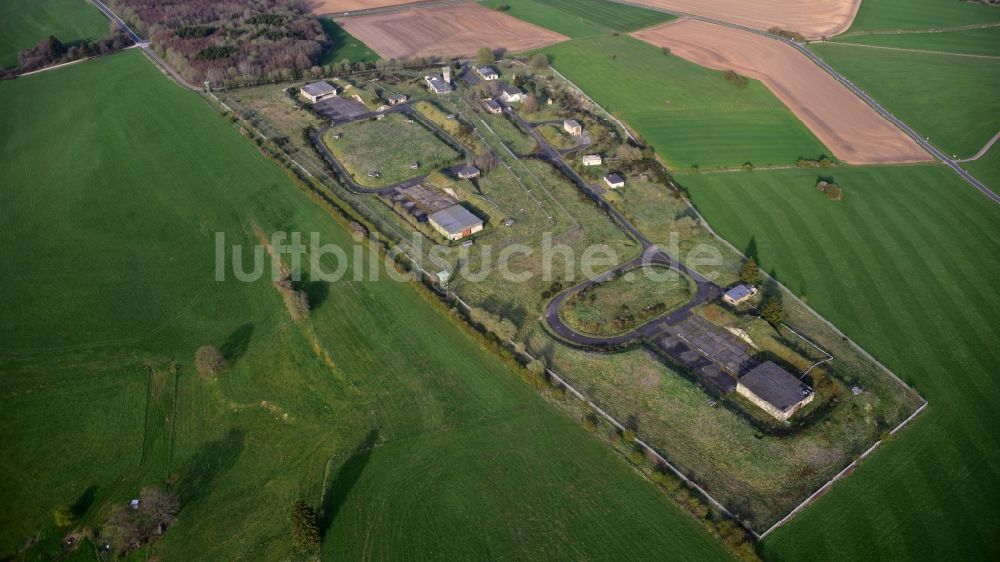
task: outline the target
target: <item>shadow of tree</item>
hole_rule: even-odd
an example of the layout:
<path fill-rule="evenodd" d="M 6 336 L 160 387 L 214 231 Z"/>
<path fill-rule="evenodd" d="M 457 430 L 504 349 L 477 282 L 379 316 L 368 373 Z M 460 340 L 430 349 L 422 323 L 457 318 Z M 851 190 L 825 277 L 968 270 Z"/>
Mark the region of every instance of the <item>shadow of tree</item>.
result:
<path fill-rule="evenodd" d="M 201 495 L 207 493 L 220 476 L 227 472 L 234 466 L 241 455 L 244 447 L 245 437 L 243 430 L 230 429 L 228 433 L 220 439 L 206 443 L 189 459 L 180 473 L 177 486 L 177 492 L 182 506 Z"/>
<path fill-rule="evenodd" d="M 223 344 L 220 350 L 232 366 L 247 352 L 252 334 L 255 326 L 251 323 L 245 323 L 231 333 L 227 339 Z"/>
<path fill-rule="evenodd" d="M 330 293 L 330 283 L 319 281 L 303 281 L 298 289 L 305 292 L 307 296 L 310 310 L 316 310 L 326 301 Z"/>
<path fill-rule="evenodd" d="M 378 429 L 371 429 L 340 468 L 334 478 L 329 482 L 323 498 L 320 519 L 321 532 L 325 535 L 329 530 L 338 513 L 369 461 L 371 453 L 377 441 L 379 433 Z"/>
<path fill-rule="evenodd" d="M 74 516 L 78 519 L 82 517 L 89 509 L 93 505 L 98 487 L 95 483 L 86 489 L 70 508 Z"/>

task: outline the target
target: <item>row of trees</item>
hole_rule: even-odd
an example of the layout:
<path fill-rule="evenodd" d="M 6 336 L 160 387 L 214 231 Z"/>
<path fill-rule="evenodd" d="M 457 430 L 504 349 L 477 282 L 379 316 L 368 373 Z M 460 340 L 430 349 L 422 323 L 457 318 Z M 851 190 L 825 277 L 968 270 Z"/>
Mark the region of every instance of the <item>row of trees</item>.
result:
<path fill-rule="evenodd" d="M 54 36 L 50 36 L 31 48 L 22 50 L 18 55 L 18 66 L 12 69 L 0 70 L 0 79 L 8 79 L 24 73 L 33 71 L 53 65 L 66 63 L 94 56 L 104 55 L 121 49 L 131 44 L 131 41 L 118 26 L 112 23 L 108 34 L 100 39 L 85 41 L 72 45 L 67 45 Z"/>

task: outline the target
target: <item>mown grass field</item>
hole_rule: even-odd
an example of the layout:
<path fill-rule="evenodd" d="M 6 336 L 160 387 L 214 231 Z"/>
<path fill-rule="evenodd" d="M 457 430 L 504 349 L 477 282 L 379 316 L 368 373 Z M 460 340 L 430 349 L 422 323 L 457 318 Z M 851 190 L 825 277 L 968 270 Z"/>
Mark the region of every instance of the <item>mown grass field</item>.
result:
<path fill-rule="evenodd" d="M 376 62 L 380 57 L 365 44 L 353 36 L 329 18 L 319 18 L 324 30 L 331 39 L 333 44 L 325 51 L 320 59 L 319 63 L 324 65 L 343 62 L 345 59 L 351 62 Z"/>
<path fill-rule="evenodd" d="M 978 160 L 964 163 L 961 165 L 967 170 L 972 173 L 975 177 L 995 191 L 1000 191 L 1000 140 L 991 149 Z"/>
<path fill-rule="evenodd" d="M 853 35 L 834 38 L 837 42 L 861 44 L 886 47 L 938 51 L 953 53 L 1000 57 L 1000 26 L 982 29 L 973 29 L 961 31 L 918 33 L 900 33 L 878 34 Z"/>
<path fill-rule="evenodd" d="M 831 152 L 760 82 L 751 80 L 746 87 L 739 87 L 723 79 L 723 73 L 701 67 L 675 56 L 663 54 L 660 49 L 627 36 L 602 36 L 574 40 L 546 48 L 554 67 L 579 86 L 606 109 L 627 122 L 673 167 L 686 169 L 696 165 L 702 169 L 740 166 L 748 161 L 757 166 L 791 164 L 801 157 L 814 158 Z"/>
<path fill-rule="evenodd" d="M 422 174 L 426 174 L 447 165 L 459 163 L 462 155 L 419 122 L 408 123 L 409 118 L 397 113 L 386 114 L 382 120 L 363 120 L 333 127 L 324 136 L 324 142 L 331 152 L 347 169 L 359 184 L 370 187 L 388 186 Z M 368 173 L 378 173 L 380 177 L 369 177 Z M 419 164 L 417 169 L 409 168 L 412 163 Z M 338 140 L 333 137 L 338 134 L 343 136 Z"/>
<path fill-rule="evenodd" d="M 518 18 L 552 30 L 570 37 L 582 37 L 602 34 L 614 31 L 621 32 L 629 32 L 674 19 L 674 16 L 660 12 L 601 0 L 489 0 L 480 3 L 492 8 L 504 5 L 510 8 L 505 12 Z"/>
<path fill-rule="evenodd" d="M 953 0 L 864 0 L 848 33 L 877 31 L 934 29 L 1000 22 L 1000 11 L 994 7 L 976 3 Z"/>
<path fill-rule="evenodd" d="M 994 559 L 999 553 L 994 531 L 1000 524 L 1000 458 L 996 455 L 1000 442 L 994 429 L 1000 423 L 998 395 L 991 391 L 1000 372 L 1000 354 L 992 343 L 995 323 L 1000 314 L 1000 294 L 991 289 L 1000 273 L 1000 209 L 943 166 L 841 168 L 831 171 L 844 190 L 843 201 L 829 201 L 815 189 L 816 171 L 793 170 L 730 174 L 686 175 L 678 178 L 712 227 L 739 248 L 753 247 L 763 267 L 807 299 L 810 304 L 923 394 L 931 403 L 925 413 L 825 497 L 764 541 L 766 558 L 775 560 L 832 559 L 927 560 L 934 559 Z"/>
<path fill-rule="evenodd" d="M 84 40 L 98 38 L 108 33 L 109 27 L 108 20 L 93 6 L 86 0 L 6 0 L 0 4 L 0 67 L 12 67 L 18 65 L 17 55 L 19 51 L 31 47 L 53 34 L 65 44 L 71 44 Z"/>
<path fill-rule="evenodd" d="M 809 47 L 823 59 L 872 96 L 885 107 L 947 153 L 965 157 L 973 155 L 1000 129 L 1000 96 L 995 95 L 1000 89 L 1000 59 L 988 59 L 936 54 L 905 52 L 820 42 Z"/>
<path fill-rule="evenodd" d="M 215 232 L 248 250 L 256 241 L 252 229 L 318 232 L 323 243 L 349 244 L 349 236 L 198 97 L 172 84 L 136 50 L 0 85 L 1 161 L 19 163 L 2 171 L 0 207 L 4 323 L 0 324 L 0 437 L 5 460 L 0 466 L 0 554 L 9 555 L 42 530 L 29 557 L 49 557 L 62 552 L 50 513 L 61 504 L 75 505 L 83 524 L 98 525 L 113 503 L 133 498 L 140 487 L 173 477 L 183 503 L 178 521 L 148 554 L 166 560 L 289 559 L 288 505 L 299 496 L 324 510 L 322 556 L 329 559 L 473 558 L 619 559 L 625 551 L 631 558 L 724 558 L 722 547 L 604 446 L 543 402 L 519 377 L 410 286 L 387 281 L 303 282 L 312 306 L 310 321 L 293 324 L 268 278 L 254 282 L 215 281 Z M 217 379 L 201 378 L 190 365 L 194 350 L 205 343 L 219 346 L 233 366 Z M 92 550 L 80 549 L 73 559 L 97 559 Z"/>

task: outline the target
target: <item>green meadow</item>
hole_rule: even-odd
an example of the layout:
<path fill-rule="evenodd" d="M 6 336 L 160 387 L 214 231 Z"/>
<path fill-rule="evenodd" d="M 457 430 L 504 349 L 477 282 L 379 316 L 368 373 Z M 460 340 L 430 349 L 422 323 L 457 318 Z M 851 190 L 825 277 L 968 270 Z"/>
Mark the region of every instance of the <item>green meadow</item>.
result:
<path fill-rule="evenodd" d="M 1000 129 L 1000 85 L 1000 59 L 977 58 L 952 55 L 895 51 L 830 43 L 819 43 L 809 46 L 812 50 L 901 119 L 948 154 L 966 157 L 973 155 Z"/>
<path fill-rule="evenodd" d="M 0 5 L 0 67 L 12 67 L 18 64 L 17 55 L 19 51 L 34 46 L 52 34 L 65 44 L 72 44 L 80 41 L 99 38 L 107 34 L 109 29 L 108 20 L 93 6 L 86 0 L 4 0 Z"/>
<path fill-rule="evenodd" d="M 999 553 L 994 531 L 1000 526 L 1000 458 L 996 455 L 1000 442 L 995 429 L 1000 423 L 1000 399 L 993 389 L 1000 369 L 1000 354 L 993 340 L 1000 311 L 1000 293 L 992 289 L 1000 273 L 1000 209 L 942 165 L 878 167 L 843 167 L 828 171 L 844 189 L 843 201 L 832 201 L 816 190 L 816 170 L 787 170 L 732 174 L 681 175 L 678 179 L 711 226 L 730 242 L 756 256 L 765 268 L 926 397 L 930 405 L 911 427 L 898 435 L 823 498 L 765 540 L 764 555 L 771 560 L 823 560 L 872 559 L 882 560 L 993 559 Z"/>
<path fill-rule="evenodd" d="M 597 35 L 613 32 L 629 32 L 674 19 L 674 16 L 660 12 L 603 0 L 488 0 L 481 3 L 489 7 L 508 6 L 506 13 L 518 18 L 552 30 L 570 37 L 581 37 Z"/>
<path fill-rule="evenodd" d="M 723 546 L 605 446 L 539 397 L 510 367 L 460 328 L 441 306 L 408 283 L 356 280 L 367 264 L 352 265 L 343 281 L 322 282 L 308 264 L 300 288 L 310 297 L 310 318 L 293 322 L 269 279 L 241 283 L 230 270 L 220 282 L 216 276 L 216 235 L 224 232 L 227 247 L 242 245 L 241 264 L 250 271 L 256 229 L 317 233 L 323 243 L 350 244 L 347 232 L 196 95 L 172 84 L 137 51 L 132 51 L 0 85 L 0 161 L 18 163 L 0 170 L 0 285 L 4 320 L 0 325 L 0 504 L 0 555 L 36 559 L 64 556 L 51 513 L 62 504 L 71 506 L 80 526 L 98 527 L 113 504 L 133 498 L 143 485 L 167 483 L 183 500 L 178 520 L 151 549 L 132 558 L 174 560 L 291 560 L 288 506 L 299 497 L 321 510 L 323 559 L 527 559 L 663 559 L 724 559 Z M 201 345 L 215 345 L 226 355 L 231 367 L 218 377 L 201 377 L 192 366 L 193 353 Z M 97 560 L 96 550 L 85 540 L 73 560 Z M 336 268 L 329 254 L 323 263 L 328 271 Z"/>
<path fill-rule="evenodd" d="M 904 49 L 926 50 L 983 56 L 1000 57 L 1000 26 L 988 28 L 958 31 L 920 33 L 899 33 L 852 35 L 835 38 L 834 41 L 838 42 Z"/>
<path fill-rule="evenodd" d="M 381 58 L 365 44 L 338 25 L 330 18 L 319 18 L 324 30 L 331 40 L 331 44 L 321 57 L 319 63 L 323 65 L 338 63 L 346 59 L 351 62 L 375 62 Z"/>
<path fill-rule="evenodd" d="M 1000 11 L 996 7 L 978 3 L 955 0 L 864 0 L 848 33 L 881 31 L 934 29 L 1000 23 Z"/>
<path fill-rule="evenodd" d="M 702 170 L 740 166 L 749 161 L 756 166 L 793 164 L 800 157 L 815 158 L 831 152 L 762 84 L 754 79 L 741 87 L 723 79 L 723 73 L 698 66 L 631 37 L 607 35 L 570 41 L 545 48 L 554 66 L 610 112 L 627 122 L 674 168 L 687 169 L 696 165 Z"/>

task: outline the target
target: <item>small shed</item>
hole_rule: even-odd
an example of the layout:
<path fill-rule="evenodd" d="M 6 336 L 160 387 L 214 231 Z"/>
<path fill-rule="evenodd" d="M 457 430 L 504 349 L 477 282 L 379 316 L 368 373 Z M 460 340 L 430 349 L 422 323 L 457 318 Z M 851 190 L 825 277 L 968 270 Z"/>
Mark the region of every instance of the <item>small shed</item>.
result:
<path fill-rule="evenodd" d="M 625 177 L 618 173 L 610 173 L 604 177 L 604 182 L 612 189 L 616 189 L 621 188 L 625 186 Z"/>
<path fill-rule="evenodd" d="M 724 301 L 733 306 L 737 306 L 742 303 L 745 302 L 757 294 L 757 290 L 755 287 L 745 284 L 739 284 L 725 291 L 723 298 Z"/>
<path fill-rule="evenodd" d="M 577 121 L 572 119 L 564 120 L 563 126 L 564 130 L 568 133 L 574 136 L 578 137 L 582 135 L 583 131 L 582 125 Z"/>
<path fill-rule="evenodd" d="M 502 107 L 495 99 L 489 98 L 485 100 L 484 99 L 483 104 L 487 111 L 491 113 L 496 114 L 502 113 Z"/>
<path fill-rule="evenodd" d="M 457 177 L 461 179 L 470 179 L 475 178 L 480 176 L 481 172 L 476 166 L 469 164 L 465 164 L 454 169 L 454 172 Z"/>
<path fill-rule="evenodd" d="M 585 166 L 597 166 L 601 165 L 603 161 L 601 155 L 597 154 L 593 154 L 589 155 L 584 155 L 582 158 L 582 164 Z"/>
<path fill-rule="evenodd" d="M 398 105 L 406 102 L 409 98 L 404 94 L 392 94 L 387 97 L 387 102 L 391 105 Z"/>

